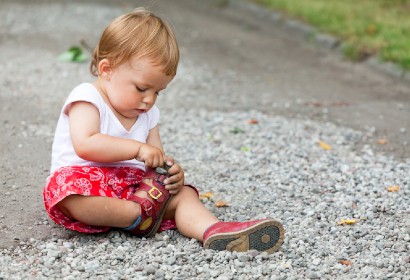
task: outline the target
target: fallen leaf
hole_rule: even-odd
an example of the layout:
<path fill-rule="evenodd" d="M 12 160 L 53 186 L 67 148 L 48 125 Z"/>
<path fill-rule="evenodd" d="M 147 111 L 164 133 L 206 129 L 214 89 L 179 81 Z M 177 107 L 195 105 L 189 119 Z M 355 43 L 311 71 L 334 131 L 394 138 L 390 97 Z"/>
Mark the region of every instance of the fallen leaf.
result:
<path fill-rule="evenodd" d="M 72 46 L 66 51 L 59 55 L 58 58 L 60 61 L 67 62 L 83 62 L 87 60 L 87 56 L 84 53 L 83 49 L 80 47 L 76 46 Z"/>
<path fill-rule="evenodd" d="M 339 263 L 343 265 L 349 266 L 353 265 L 351 264 L 353 263 L 347 260 L 345 260 L 341 259 L 343 260 L 339 260 Z"/>
<path fill-rule="evenodd" d="M 339 101 L 341 102 L 334 102 L 330 104 L 331 106 L 336 107 L 341 107 L 350 106 L 351 104 L 347 102 Z"/>
<path fill-rule="evenodd" d="M 377 26 L 373 24 L 369 24 L 367 27 L 366 33 L 370 35 L 371 35 L 377 32 Z"/>
<path fill-rule="evenodd" d="M 211 192 L 206 192 L 208 193 L 200 194 L 199 198 L 200 196 L 200 199 L 210 199 L 213 195 L 213 193 Z"/>
<path fill-rule="evenodd" d="M 240 128 L 236 127 L 235 127 L 231 130 L 229 131 L 234 134 L 244 133 L 245 131 Z"/>
<path fill-rule="evenodd" d="M 400 188 L 398 185 L 394 185 L 389 187 L 386 189 L 390 192 L 397 192 L 401 189 Z"/>
<path fill-rule="evenodd" d="M 352 225 L 357 223 L 357 220 L 355 219 L 342 219 L 341 221 L 336 224 L 341 225 Z"/>
<path fill-rule="evenodd" d="M 382 138 L 378 140 L 377 143 L 381 145 L 384 145 L 388 143 L 388 140 L 386 138 Z"/>
<path fill-rule="evenodd" d="M 332 148 L 331 146 L 324 142 L 320 140 L 319 139 L 318 145 L 319 143 L 319 146 L 325 150 L 331 150 Z"/>
<path fill-rule="evenodd" d="M 245 146 L 243 146 L 242 148 L 241 146 L 241 151 L 246 152 L 250 151 L 250 148 Z"/>
<path fill-rule="evenodd" d="M 228 207 L 229 206 L 227 202 L 223 201 L 217 201 L 216 203 L 215 201 L 215 206 L 218 207 Z"/>
<path fill-rule="evenodd" d="M 248 124 L 257 124 L 260 122 L 258 120 L 254 119 L 249 119 L 248 122 Z"/>
<path fill-rule="evenodd" d="M 338 101 L 334 102 L 327 103 L 319 102 L 305 102 L 304 104 L 305 106 L 322 107 L 341 107 L 350 106 L 351 104 L 347 102 L 341 101 Z"/>
<path fill-rule="evenodd" d="M 320 107 L 324 106 L 323 103 L 319 102 L 305 102 L 304 105 L 309 106 Z"/>

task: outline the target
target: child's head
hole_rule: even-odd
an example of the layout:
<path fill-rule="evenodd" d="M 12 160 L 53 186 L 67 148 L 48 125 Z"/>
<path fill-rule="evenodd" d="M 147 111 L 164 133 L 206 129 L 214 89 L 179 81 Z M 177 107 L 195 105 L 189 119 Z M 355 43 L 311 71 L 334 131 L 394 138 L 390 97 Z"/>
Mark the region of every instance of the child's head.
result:
<path fill-rule="evenodd" d="M 114 68 L 135 58 L 147 58 L 151 60 L 153 64 L 162 67 L 164 75 L 175 76 L 177 69 L 179 58 L 179 51 L 175 36 L 169 24 L 158 17 L 151 12 L 142 8 L 138 8 L 132 12 L 119 17 L 109 24 L 103 33 L 97 46 L 94 51 L 90 69 L 91 73 L 95 76 L 99 76 L 98 69 L 98 65 L 101 60 L 106 59 L 110 62 L 111 67 Z"/>

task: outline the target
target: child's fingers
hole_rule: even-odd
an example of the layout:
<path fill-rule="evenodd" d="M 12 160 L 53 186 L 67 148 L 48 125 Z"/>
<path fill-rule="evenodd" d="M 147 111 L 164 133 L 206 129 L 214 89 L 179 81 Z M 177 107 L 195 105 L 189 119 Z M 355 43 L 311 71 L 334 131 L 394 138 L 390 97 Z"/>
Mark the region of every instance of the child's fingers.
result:
<path fill-rule="evenodd" d="M 174 163 L 168 171 L 169 174 L 171 175 L 175 175 L 181 173 L 183 174 L 182 168 L 177 164 Z"/>
<path fill-rule="evenodd" d="M 164 161 L 165 161 L 168 166 L 173 166 L 175 162 L 174 163 L 174 158 L 169 156 L 166 156 Z"/>
<path fill-rule="evenodd" d="M 178 183 L 166 185 L 165 187 L 170 193 L 174 193 L 179 191 L 181 189 L 182 185 L 179 181 Z"/>
<path fill-rule="evenodd" d="M 146 167 L 151 167 L 152 165 L 151 160 L 150 159 L 147 159 L 143 160 L 143 161 Z"/>
<path fill-rule="evenodd" d="M 172 195 L 174 195 L 178 193 L 179 191 L 179 189 L 175 189 L 177 190 L 171 190 L 168 192 Z"/>
<path fill-rule="evenodd" d="M 156 157 L 155 161 L 155 165 L 152 167 L 162 167 L 165 159 L 164 158 L 161 154 L 160 156 Z"/>
<path fill-rule="evenodd" d="M 155 168 L 156 167 L 162 167 L 165 159 L 164 158 L 164 157 L 161 152 L 161 154 L 154 155 L 150 161 L 151 165 L 149 167 Z"/>
<path fill-rule="evenodd" d="M 180 172 L 176 174 L 171 176 L 163 181 L 165 182 L 163 183 L 167 184 L 171 184 L 179 182 L 182 182 L 184 178 L 184 177 L 183 173 Z"/>

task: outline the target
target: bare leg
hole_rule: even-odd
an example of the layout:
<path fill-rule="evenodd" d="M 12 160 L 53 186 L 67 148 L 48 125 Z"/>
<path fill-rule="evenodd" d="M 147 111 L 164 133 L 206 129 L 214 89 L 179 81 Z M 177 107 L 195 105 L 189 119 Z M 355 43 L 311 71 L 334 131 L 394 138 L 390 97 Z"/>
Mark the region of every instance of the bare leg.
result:
<path fill-rule="evenodd" d="M 164 216 L 164 219 L 175 219 L 179 232 L 185 236 L 196 239 L 201 242 L 203 241 L 203 234 L 208 227 L 219 221 L 202 203 L 199 199 L 197 193 L 191 188 L 185 185 L 178 194 L 173 197 L 168 207 Z"/>
<path fill-rule="evenodd" d="M 123 228 L 131 225 L 137 218 L 140 214 L 141 208 L 137 203 L 120 199 L 108 197 L 90 196 L 74 195 L 70 195 L 57 204 L 57 206 L 61 211 L 64 214 L 71 219 L 76 220 L 89 225 L 117 227 Z"/>
<path fill-rule="evenodd" d="M 67 217 L 89 225 L 117 227 L 122 228 L 129 226 L 134 222 L 141 213 L 141 208 L 138 203 L 115 198 L 94 196 L 70 195 L 60 202 L 57 206 Z M 219 221 L 202 203 L 199 199 L 197 193 L 190 187 L 184 186 L 178 194 L 173 197 L 165 213 L 163 219 L 175 219 L 179 232 L 185 236 L 196 239 L 202 242 L 204 233 L 207 228 Z M 136 195 L 150 199 L 144 191 L 138 191 L 134 194 Z M 151 185 L 150 178 L 145 182 Z"/>
<path fill-rule="evenodd" d="M 63 214 L 72 219 L 89 225 L 100 226 L 104 226 L 124 228 L 130 226 L 141 214 L 141 208 L 138 203 L 131 201 L 108 197 L 92 196 L 70 195 L 57 204 L 57 206 Z M 134 194 L 151 200 L 145 191 L 138 191 Z M 151 186 L 152 179 L 144 179 L 143 181 Z"/>

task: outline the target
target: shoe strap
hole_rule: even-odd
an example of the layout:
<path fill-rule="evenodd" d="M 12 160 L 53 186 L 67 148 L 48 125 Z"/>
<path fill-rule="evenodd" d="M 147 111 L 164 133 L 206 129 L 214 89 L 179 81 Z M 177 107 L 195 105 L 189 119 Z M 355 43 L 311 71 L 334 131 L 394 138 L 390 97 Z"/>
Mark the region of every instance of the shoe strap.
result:
<path fill-rule="evenodd" d="M 138 203 L 141 206 L 141 210 L 145 213 L 141 213 L 141 214 L 145 214 L 147 216 L 152 216 L 153 212 L 153 208 L 154 206 L 148 199 L 139 197 L 135 195 L 130 199 L 133 201 Z"/>

